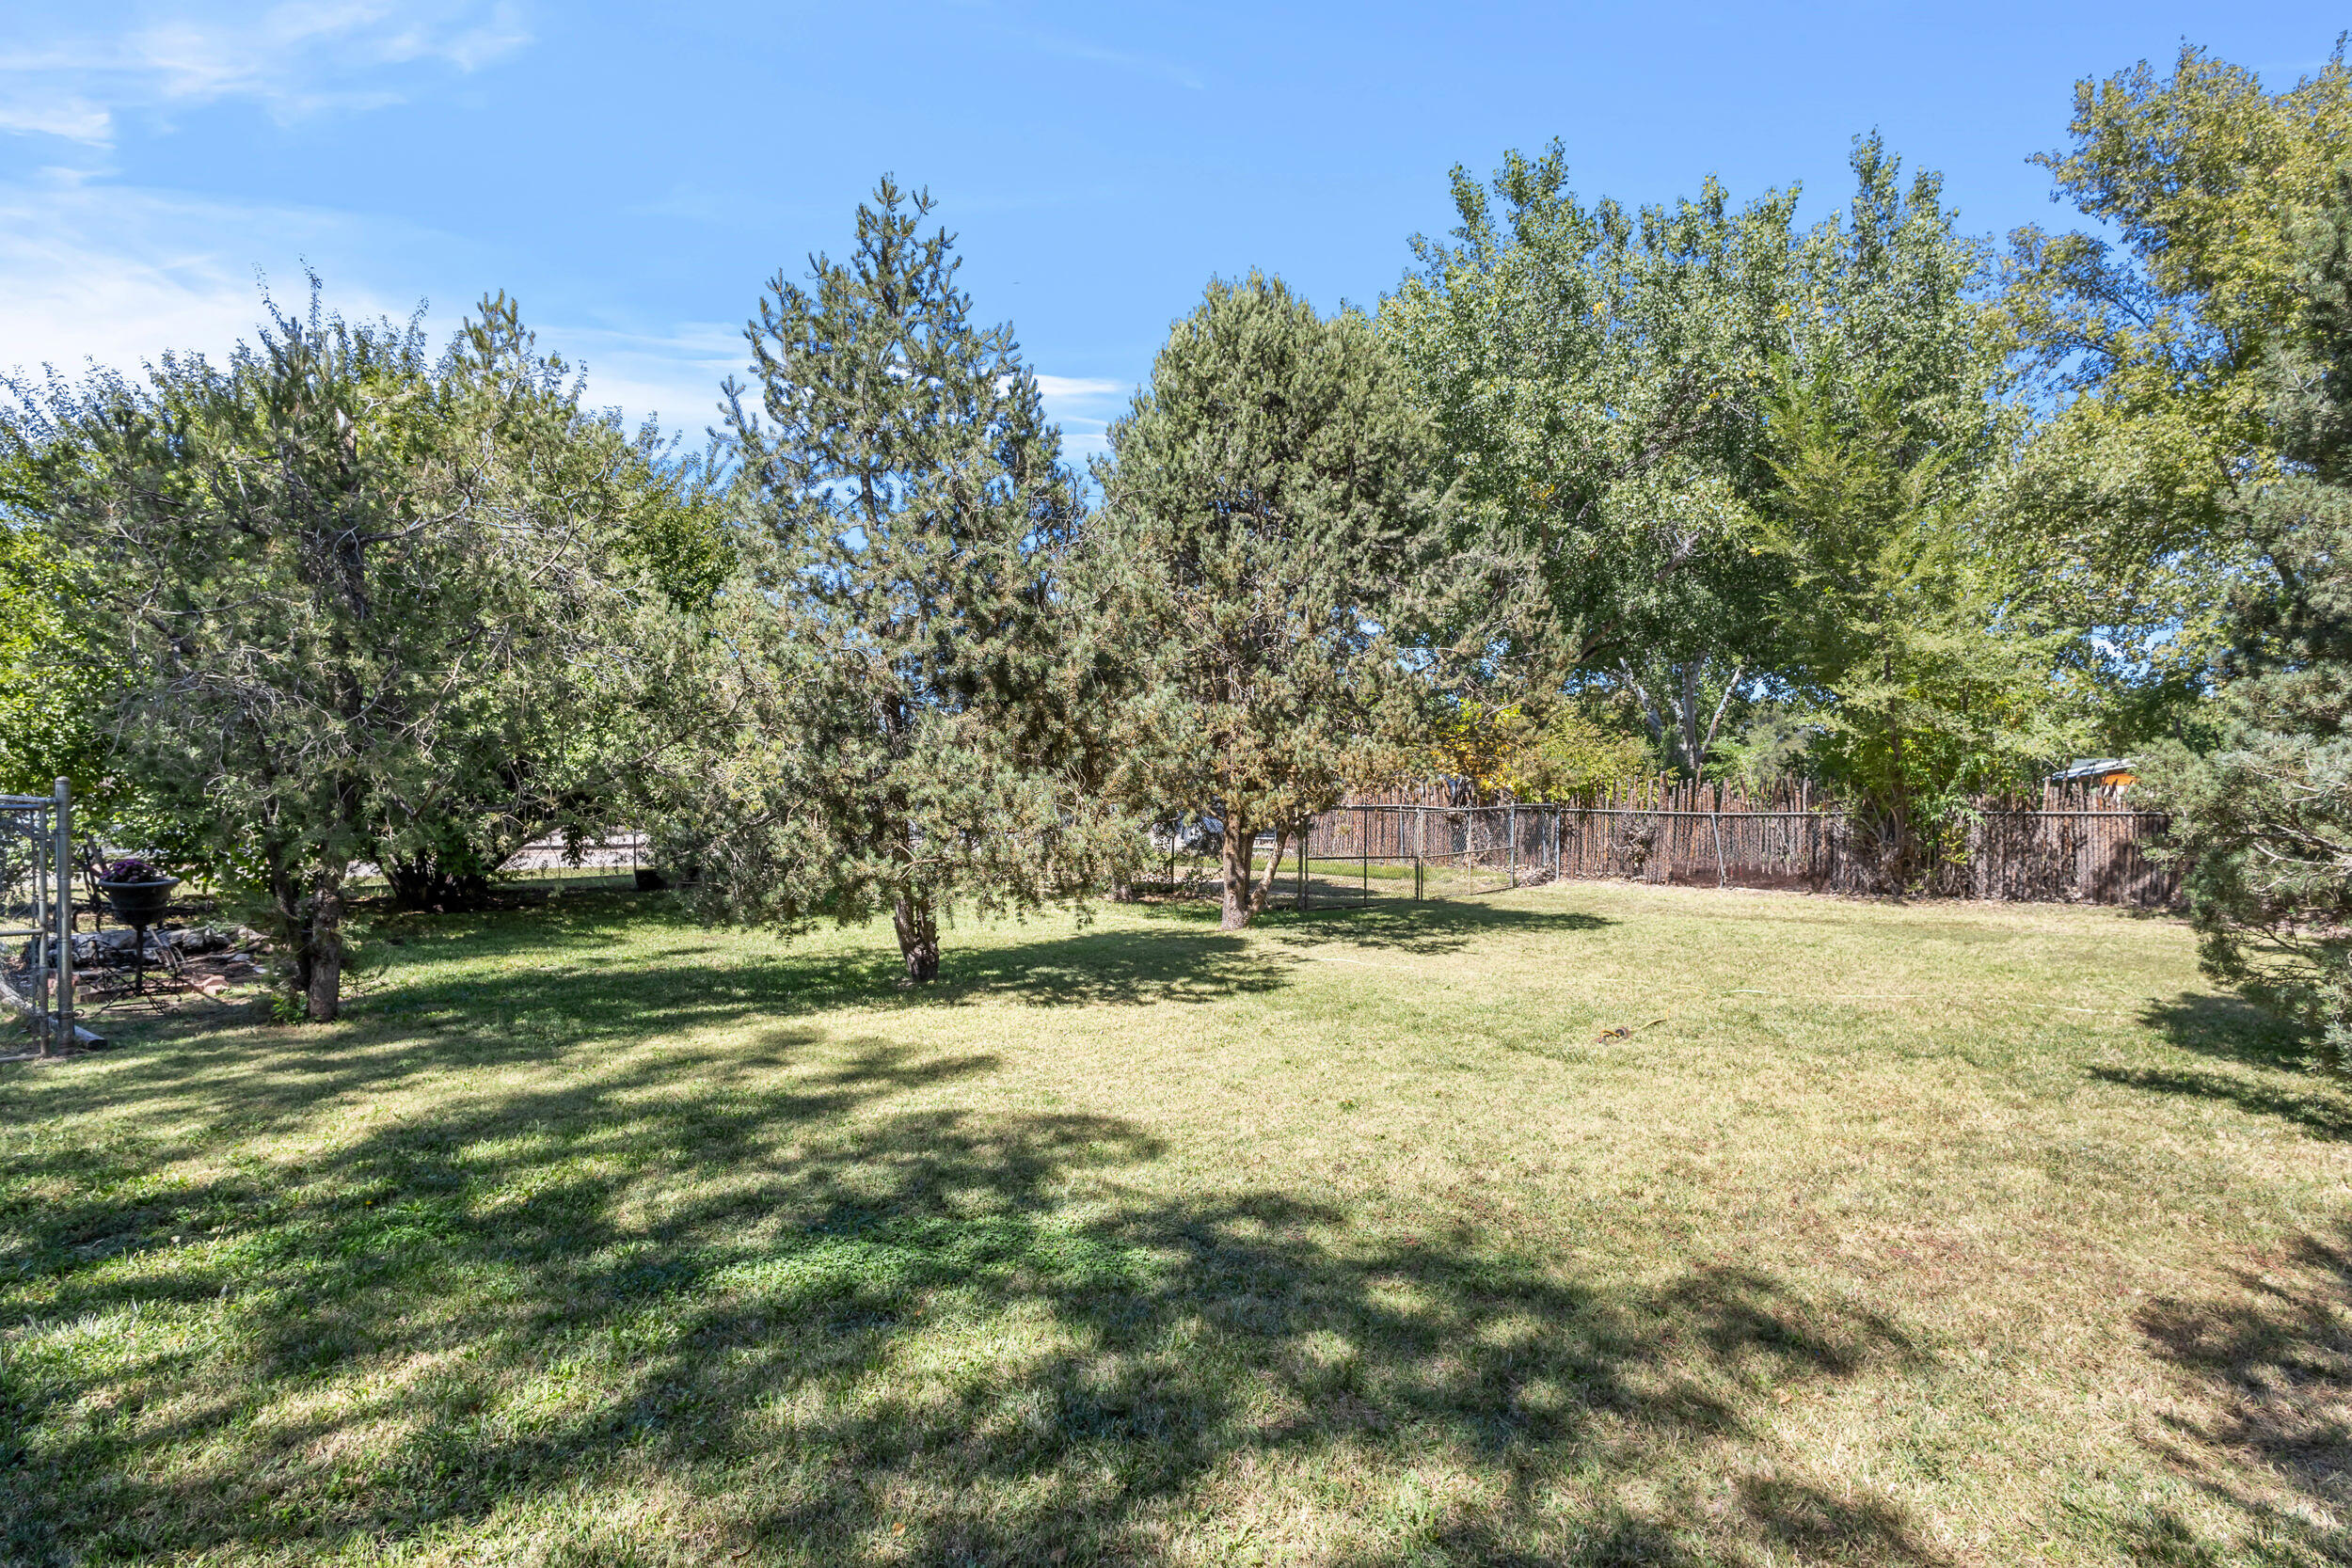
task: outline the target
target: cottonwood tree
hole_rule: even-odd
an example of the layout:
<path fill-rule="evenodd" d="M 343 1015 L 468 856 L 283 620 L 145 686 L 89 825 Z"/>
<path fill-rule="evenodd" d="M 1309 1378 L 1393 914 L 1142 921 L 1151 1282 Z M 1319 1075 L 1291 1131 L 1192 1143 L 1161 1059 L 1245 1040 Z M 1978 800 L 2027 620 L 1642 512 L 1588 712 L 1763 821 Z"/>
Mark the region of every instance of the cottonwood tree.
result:
<path fill-rule="evenodd" d="M 1774 675 L 1821 737 L 1814 761 L 1883 824 L 1884 874 L 1899 884 L 1910 879 L 1928 825 L 1947 823 L 1972 794 L 2019 784 L 2088 738 L 2058 676 L 2083 639 L 2053 615 L 2036 557 L 2006 531 L 2001 492 L 2021 424 L 1999 340 L 1979 292 L 1987 259 L 1982 244 L 1959 232 L 1931 170 L 1902 182 L 1899 164 L 1869 137 L 1856 143 L 1854 200 L 1802 236 L 1789 270 L 1787 328 L 1760 409 L 1759 446 L 1769 475 L 1754 491 L 1757 524 L 1750 545 L 1778 562 L 1779 584 L 1766 600 L 1774 633 Z"/>
<path fill-rule="evenodd" d="M 1742 666 L 1754 667 L 1767 565 L 1745 547 L 1758 479 L 1757 420 L 1772 351 L 1785 338 L 1796 191 L 1772 192 L 1739 209 L 1711 179 L 1694 199 L 1631 212 L 1606 198 L 1588 208 L 1568 189 L 1565 156 L 1557 144 L 1539 159 L 1510 153 L 1489 191 L 1462 168 L 1453 176 L 1459 223 L 1449 243 L 1414 242 L 1421 265 L 1381 307 L 1381 334 L 1410 369 L 1415 398 L 1430 414 L 1445 445 L 1462 498 L 1456 553 L 1484 569 L 1487 590 L 1454 631 L 1458 652 L 1528 673 L 1534 698 L 1563 682 L 1617 679 L 1638 693 L 1661 753 L 1703 768 L 1710 726 Z"/>
<path fill-rule="evenodd" d="M 1701 775 L 1746 684 L 1782 674 L 1788 557 L 1758 546 L 1764 512 L 1777 486 L 1766 425 L 1785 361 L 1802 365 L 1851 420 L 1861 388 L 1883 388 L 1928 439 L 1992 451 L 1999 361 L 1971 293 L 1985 264 L 1981 247 L 1957 233 L 1933 173 L 1902 182 L 1899 163 L 1872 136 L 1852 147 L 1853 198 L 1847 208 L 1802 233 L 1793 227 L 1796 189 L 1771 192 L 1739 208 L 1711 179 L 1696 198 L 1632 213 L 1605 198 L 1587 209 L 1569 191 L 1559 148 L 1537 160 L 1511 154 L 1489 192 L 1457 169 L 1454 243 L 1417 245 L 1423 264 L 1383 307 L 1382 332 L 1412 368 L 1416 396 L 1433 414 L 1460 478 L 1465 548 L 1487 562 L 1502 602 L 1525 588 L 1510 653 L 1542 685 L 1614 685 L 1633 697 L 1663 764 Z"/>
<path fill-rule="evenodd" d="M 1972 531 L 1967 444 L 1941 444 L 1904 414 L 1901 397 L 1889 387 L 1853 388 L 1825 364 L 1807 376 L 1790 372 L 1770 404 L 1770 461 L 1778 481 L 1758 540 L 1787 564 L 1788 588 L 1779 608 L 1787 640 L 1786 679 L 1807 703 L 1807 720 L 1821 732 L 1820 765 L 1882 821 L 1882 874 L 1899 888 L 1916 874 L 1921 825 L 1945 819 L 1972 795 L 2022 783 L 2081 742 L 2081 725 L 2058 698 L 2052 675 L 2067 633 L 2038 625 L 2025 612 L 2016 573 Z"/>
<path fill-rule="evenodd" d="M 2273 410 L 2272 356 L 2301 332 L 2296 225 L 2329 200 L 2338 168 L 2352 155 L 2352 72 L 2341 43 L 2316 71 L 2274 92 L 2252 71 L 2185 44 L 2167 74 L 2145 63 L 2075 87 L 2068 146 L 2036 159 L 2053 177 L 2053 193 L 2091 221 L 2090 231 L 2015 230 L 2005 256 L 2000 322 L 2038 399 L 2055 410 L 2021 456 L 2009 512 L 2033 546 L 2046 590 L 2071 597 L 2070 619 L 2101 628 L 2106 656 L 2086 666 L 2108 709 L 2126 720 L 2109 744 L 2131 744 L 2130 728 L 2184 733 L 2235 637 L 2237 586 L 2266 575 L 2243 529 L 2245 497 L 2288 471 Z"/>
<path fill-rule="evenodd" d="M 735 718 L 729 744 L 674 787 L 663 835 L 698 871 L 705 908 L 726 917 L 790 929 L 820 916 L 846 923 L 890 912 L 909 983 L 931 980 L 940 967 L 940 920 L 959 904 L 1024 908 L 1084 886 L 1092 879 L 1089 801 L 1072 780 L 1052 695 L 1061 670 L 1052 572 L 1082 511 L 1032 376 L 1008 325 L 982 326 L 954 279 L 960 263 L 946 230 L 921 231 L 934 202 L 884 178 L 858 213 L 856 247 L 846 261 L 813 256 L 808 289 L 778 276 L 748 329 L 756 384 L 728 390 L 748 512 L 762 535 L 753 575 L 721 608 L 716 700 Z"/>
<path fill-rule="evenodd" d="M 1094 611 L 1116 627 L 1147 676 L 1129 708 L 1162 806 L 1212 812 L 1223 820 L 1223 926 L 1238 929 L 1264 908 L 1283 848 L 1311 816 L 1339 800 L 1365 745 L 1402 713 L 1410 690 L 1390 628 L 1407 616 L 1444 509 L 1431 481 L 1435 450 L 1426 421 L 1409 406 L 1400 369 L 1359 312 L 1323 317 L 1279 280 L 1254 273 L 1240 282 L 1215 281 L 1155 357 L 1151 382 L 1109 430 L 1110 458 L 1098 468 L 1104 498 L 1089 537 Z M 1274 860 L 1253 875 L 1253 840 L 1262 829 L 1275 832 Z"/>
<path fill-rule="evenodd" d="M 437 364 L 420 328 L 349 323 L 323 311 L 315 291 L 305 317 L 270 309 L 269 325 L 221 364 L 166 355 L 140 383 L 114 373 L 20 388 L 9 437 L 36 476 L 42 519 L 67 551 L 76 611 L 103 695 L 102 725 L 111 765 L 201 820 L 223 878 L 257 892 L 271 912 L 293 986 L 310 1020 L 333 1020 L 340 1008 L 350 867 L 364 852 L 399 852 L 415 826 L 437 821 L 448 800 L 491 797 L 503 785 L 484 774 L 515 748 L 485 740 L 603 710 L 654 636 L 633 619 L 638 602 L 615 566 L 611 510 L 564 480 L 570 444 L 620 439 L 518 368 L 513 310 L 497 301 Z"/>

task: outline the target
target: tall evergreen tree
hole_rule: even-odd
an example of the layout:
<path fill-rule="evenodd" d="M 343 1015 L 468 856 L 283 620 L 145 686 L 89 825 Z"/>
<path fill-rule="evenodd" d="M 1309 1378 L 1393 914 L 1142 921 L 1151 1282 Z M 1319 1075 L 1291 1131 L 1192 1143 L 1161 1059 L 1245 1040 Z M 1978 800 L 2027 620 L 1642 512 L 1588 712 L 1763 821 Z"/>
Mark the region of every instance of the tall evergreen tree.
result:
<path fill-rule="evenodd" d="M 2352 1068 L 2352 175 L 2339 175 L 2332 199 L 2300 226 L 2294 311 L 2298 329 L 2273 348 L 2265 372 L 2271 388 L 2271 429 L 2286 472 L 2280 478 L 2242 489 L 2238 504 L 2260 569 L 2242 583 L 2232 603 L 2222 745 L 2201 757 L 2176 744 L 2159 748 L 2149 763 L 2146 792 L 2174 814 L 2172 836 L 2185 865 L 2187 899 L 2206 971 L 2320 1032 L 2337 1068 Z"/>
<path fill-rule="evenodd" d="M 778 276 L 748 329 L 757 390 L 730 384 L 731 424 L 751 511 L 766 535 L 753 579 L 729 596 L 723 619 L 725 711 L 735 716 L 734 747 L 677 794 L 668 831 L 699 863 L 707 907 L 732 918 L 791 929 L 816 917 L 850 922 L 890 911 L 910 983 L 931 980 L 940 965 L 939 920 L 959 902 L 1023 907 L 1085 883 L 1089 802 L 1057 769 L 1068 759 L 1050 700 L 1058 671 L 1052 567 L 1082 513 L 1072 477 L 1009 325 L 978 325 L 954 278 L 961 263 L 946 230 L 921 231 L 934 202 L 884 178 L 857 214 L 857 247 L 846 261 L 813 256 L 808 289 Z"/>
<path fill-rule="evenodd" d="M 1441 509 L 1430 483 L 1436 451 L 1425 420 L 1408 406 L 1401 371 L 1359 312 L 1324 318 L 1279 281 L 1255 274 L 1239 283 L 1212 282 L 1200 308 L 1177 325 L 1155 360 L 1151 385 L 1109 431 L 1112 458 L 1098 469 L 1105 499 L 1089 544 L 1095 604 L 1146 672 L 1128 708 L 1163 808 L 1210 811 L 1223 820 L 1224 927 L 1238 929 L 1264 908 L 1282 850 L 1307 819 L 1341 798 L 1356 760 L 1405 688 L 1388 629 L 1405 612 Z M 1274 860 L 1253 878 L 1251 847 L 1262 829 L 1275 832 Z"/>

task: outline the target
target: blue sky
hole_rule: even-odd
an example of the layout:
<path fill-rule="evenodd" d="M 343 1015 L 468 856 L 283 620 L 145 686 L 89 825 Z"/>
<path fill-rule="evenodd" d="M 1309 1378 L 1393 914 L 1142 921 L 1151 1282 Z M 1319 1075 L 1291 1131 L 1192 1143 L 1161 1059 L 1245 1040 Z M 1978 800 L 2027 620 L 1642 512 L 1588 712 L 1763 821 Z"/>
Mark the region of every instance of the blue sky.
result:
<path fill-rule="evenodd" d="M 0 365 L 132 363 L 171 346 L 217 351 L 252 327 L 256 269 L 295 299 L 307 260 L 343 311 L 405 315 L 426 298 L 437 337 L 486 289 L 516 293 L 546 342 L 588 364 L 596 398 L 699 431 L 765 280 L 850 243 L 852 208 L 882 170 L 931 188 L 968 261 L 963 278 L 985 316 L 1013 321 L 1075 456 L 1086 453 L 1210 275 L 1268 267 L 1325 304 L 1375 302 L 1409 264 L 1408 236 L 1447 227 L 1449 167 L 1492 168 L 1504 150 L 1564 139 L 1582 195 L 1666 200 L 1714 171 L 1739 195 L 1801 181 L 1809 220 L 1843 200 L 1850 137 L 1875 127 L 1910 165 L 1939 167 L 1968 228 L 2066 221 L 2027 156 L 2061 142 L 2073 82 L 2199 41 L 2281 87 L 2322 62 L 2347 13 L 2312 4 L 1386 6 L 899 4 L 609 6 L 532 0 L 320 0 L 278 6 L 0 4 Z"/>

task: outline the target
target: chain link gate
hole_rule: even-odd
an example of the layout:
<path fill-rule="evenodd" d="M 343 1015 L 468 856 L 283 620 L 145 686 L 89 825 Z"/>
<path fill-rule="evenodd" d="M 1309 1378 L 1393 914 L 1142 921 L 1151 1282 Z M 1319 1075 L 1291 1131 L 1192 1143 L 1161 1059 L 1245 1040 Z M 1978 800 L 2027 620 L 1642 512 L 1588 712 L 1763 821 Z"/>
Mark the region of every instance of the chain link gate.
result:
<path fill-rule="evenodd" d="M 40 1053 L 46 1055 L 54 1043 L 95 1043 L 95 1037 L 75 1027 L 72 956 L 72 800 L 68 781 L 59 779 L 52 797 L 0 796 L 0 938 L 24 943 L 0 982 L 0 990 L 35 1037 Z"/>

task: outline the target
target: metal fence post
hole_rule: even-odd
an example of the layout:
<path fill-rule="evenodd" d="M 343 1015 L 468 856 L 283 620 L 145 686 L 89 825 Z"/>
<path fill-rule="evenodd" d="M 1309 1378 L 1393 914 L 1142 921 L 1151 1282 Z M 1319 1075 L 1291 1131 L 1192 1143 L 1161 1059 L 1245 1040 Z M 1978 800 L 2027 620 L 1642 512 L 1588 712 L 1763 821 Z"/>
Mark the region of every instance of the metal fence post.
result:
<path fill-rule="evenodd" d="M 32 897 L 33 912 L 30 972 L 26 981 L 32 1013 L 27 1022 L 34 1035 L 40 1055 L 49 1054 L 54 1006 L 55 941 L 54 879 L 56 839 L 54 800 L 34 824 L 36 830 L 29 837 L 33 858 Z M 41 858 L 44 847 L 53 859 L 44 866 Z M 46 826 L 46 845 L 40 828 Z"/>
<path fill-rule="evenodd" d="M 56 892 L 56 1035 L 69 1047 L 73 1040 L 73 992 L 72 942 L 73 927 L 72 888 L 72 869 L 71 785 L 66 778 L 55 780 L 54 851 Z"/>

